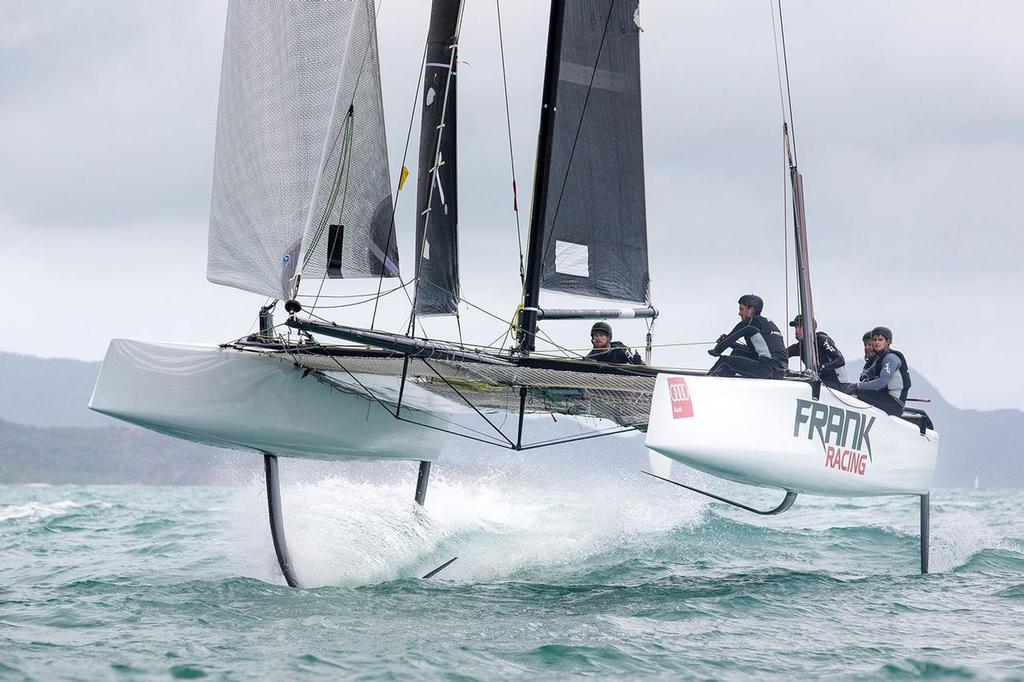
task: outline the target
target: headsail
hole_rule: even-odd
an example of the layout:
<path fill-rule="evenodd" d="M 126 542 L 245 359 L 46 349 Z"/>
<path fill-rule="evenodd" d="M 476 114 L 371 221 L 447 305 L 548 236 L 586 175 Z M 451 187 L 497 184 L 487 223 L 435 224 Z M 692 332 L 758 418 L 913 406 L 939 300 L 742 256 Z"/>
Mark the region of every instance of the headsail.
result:
<path fill-rule="evenodd" d="M 640 94 L 639 31 L 635 18 L 639 0 L 566 0 L 556 55 L 548 54 L 548 60 L 557 59 L 551 152 L 546 171 L 546 190 L 540 194 L 545 200 L 542 239 L 543 259 L 542 288 L 585 296 L 647 303 L 649 277 L 646 227 Z"/>
<path fill-rule="evenodd" d="M 417 225 L 416 234 L 417 256 L 416 315 L 441 315 L 456 313 L 459 297 L 457 226 L 458 220 L 456 137 L 456 78 L 458 25 L 462 0 L 433 0 L 428 32 L 424 75 L 417 194 Z"/>
<path fill-rule="evenodd" d="M 208 280 L 276 298 L 289 298 L 294 292 L 297 275 L 369 276 L 398 274 L 397 249 L 391 234 L 391 203 L 372 0 L 341 2 L 230 1 L 228 9 L 217 132 L 207 274 Z"/>

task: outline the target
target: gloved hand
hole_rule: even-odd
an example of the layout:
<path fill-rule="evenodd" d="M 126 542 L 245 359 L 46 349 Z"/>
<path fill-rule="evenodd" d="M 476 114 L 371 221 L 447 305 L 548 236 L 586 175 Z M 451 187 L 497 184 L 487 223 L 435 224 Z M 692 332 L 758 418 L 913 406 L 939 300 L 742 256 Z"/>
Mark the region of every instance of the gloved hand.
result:
<path fill-rule="evenodd" d="M 716 343 L 721 343 L 727 336 L 727 334 L 724 334 L 724 333 L 720 335 L 717 340 Z"/>
<path fill-rule="evenodd" d="M 708 354 L 712 356 L 713 357 L 719 357 L 722 353 L 714 348 L 708 350 Z"/>

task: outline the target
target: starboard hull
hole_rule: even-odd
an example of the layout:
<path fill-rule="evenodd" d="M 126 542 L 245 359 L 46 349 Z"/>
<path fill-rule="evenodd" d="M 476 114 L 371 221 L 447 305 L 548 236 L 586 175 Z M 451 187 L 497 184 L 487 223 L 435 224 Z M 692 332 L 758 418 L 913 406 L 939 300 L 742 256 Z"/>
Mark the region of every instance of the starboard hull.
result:
<path fill-rule="evenodd" d="M 819 400 L 813 399 L 811 384 L 801 381 L 781 381 L 659 374 L 654 388 L 646 447 L 683 464 L 732 481 L 802 493 L 845 496 L 909 494 L 926 494 L 931 488 L 937 459 L 938 435 L 930 428 L 923 434 L 918 426 L 888 415 L 850 396 L 822 388 Z"/>
<path fill-rule="evenodd" d="M 437 458 L 445 438 L 442 432 L 397 419 L 372 398 L 328 384 L 283 358 L 229 348 L 153 343 L 116 339 L 111 342 L 89 405 L 91 409 L 139 426 L 179 438 L 215 446 L 269 453 L 280 456 L 332 460 L 377 460 L 396 459 L 430 461 Z M 410 408 L 403 415 L 421 424 L 434 425 L 434 415 Z"/>

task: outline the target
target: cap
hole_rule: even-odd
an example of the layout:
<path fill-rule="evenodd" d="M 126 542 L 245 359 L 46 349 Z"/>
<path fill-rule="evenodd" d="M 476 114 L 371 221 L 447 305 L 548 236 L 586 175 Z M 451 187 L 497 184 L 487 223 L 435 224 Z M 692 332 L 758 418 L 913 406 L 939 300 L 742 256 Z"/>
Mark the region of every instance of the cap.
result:
<path fill-rule="evenodd" d="M 870 331 L 865 332 L 862 338 L 862 341 L 867 342 L 867 341 L 871 341 L 873 338 L 873 330 L 868 330 Z"/>
<path fill-rule="evenodd" d="M 882 326 L 877 326 L 871 330 L 872 337 L 878 335 L 882 336 L 891 342 L 893 337 L 892 332 L 888 327 Z"/>
<path fill-rule="evenodd" d="M 606 334 L 610 339 L 612 336 L 612 327 L 608 322 L 602 321 L 594 323 L 591 329 L 591 334 L 596 332 L 600 332 Z"/>
<path fill-rule="evenodd" d="M 794 318 L 789 324 L 789 326 L 794 327 L 799 326 L 803 326 L 802 314 L 797 314 Z M 814 319 L 814 324 L 815 330 L 817 325 L 816 323 L 816 319 Z"/>

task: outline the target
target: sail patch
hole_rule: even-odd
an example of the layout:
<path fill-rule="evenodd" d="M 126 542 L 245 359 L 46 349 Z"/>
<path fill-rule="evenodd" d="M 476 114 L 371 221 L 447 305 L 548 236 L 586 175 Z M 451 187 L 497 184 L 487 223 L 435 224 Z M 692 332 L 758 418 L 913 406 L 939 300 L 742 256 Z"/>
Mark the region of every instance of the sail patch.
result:
<path fill-rule="evenodd" d="M 631 87 L 626 74 L 616 72 L 612 70 L 597 68 L 565 60 L 560 62 L 559 81 L 576 84 L 587 88 L 591 87 L 614 92 L 627 93 Z"/>
<path fill-rule="evenodd" d="M 586 245 L 556 240 L 555 261 L 555 269 L 557 273 L 586 278 L 590 276 L 589 265 L 589 250 Z"/>

